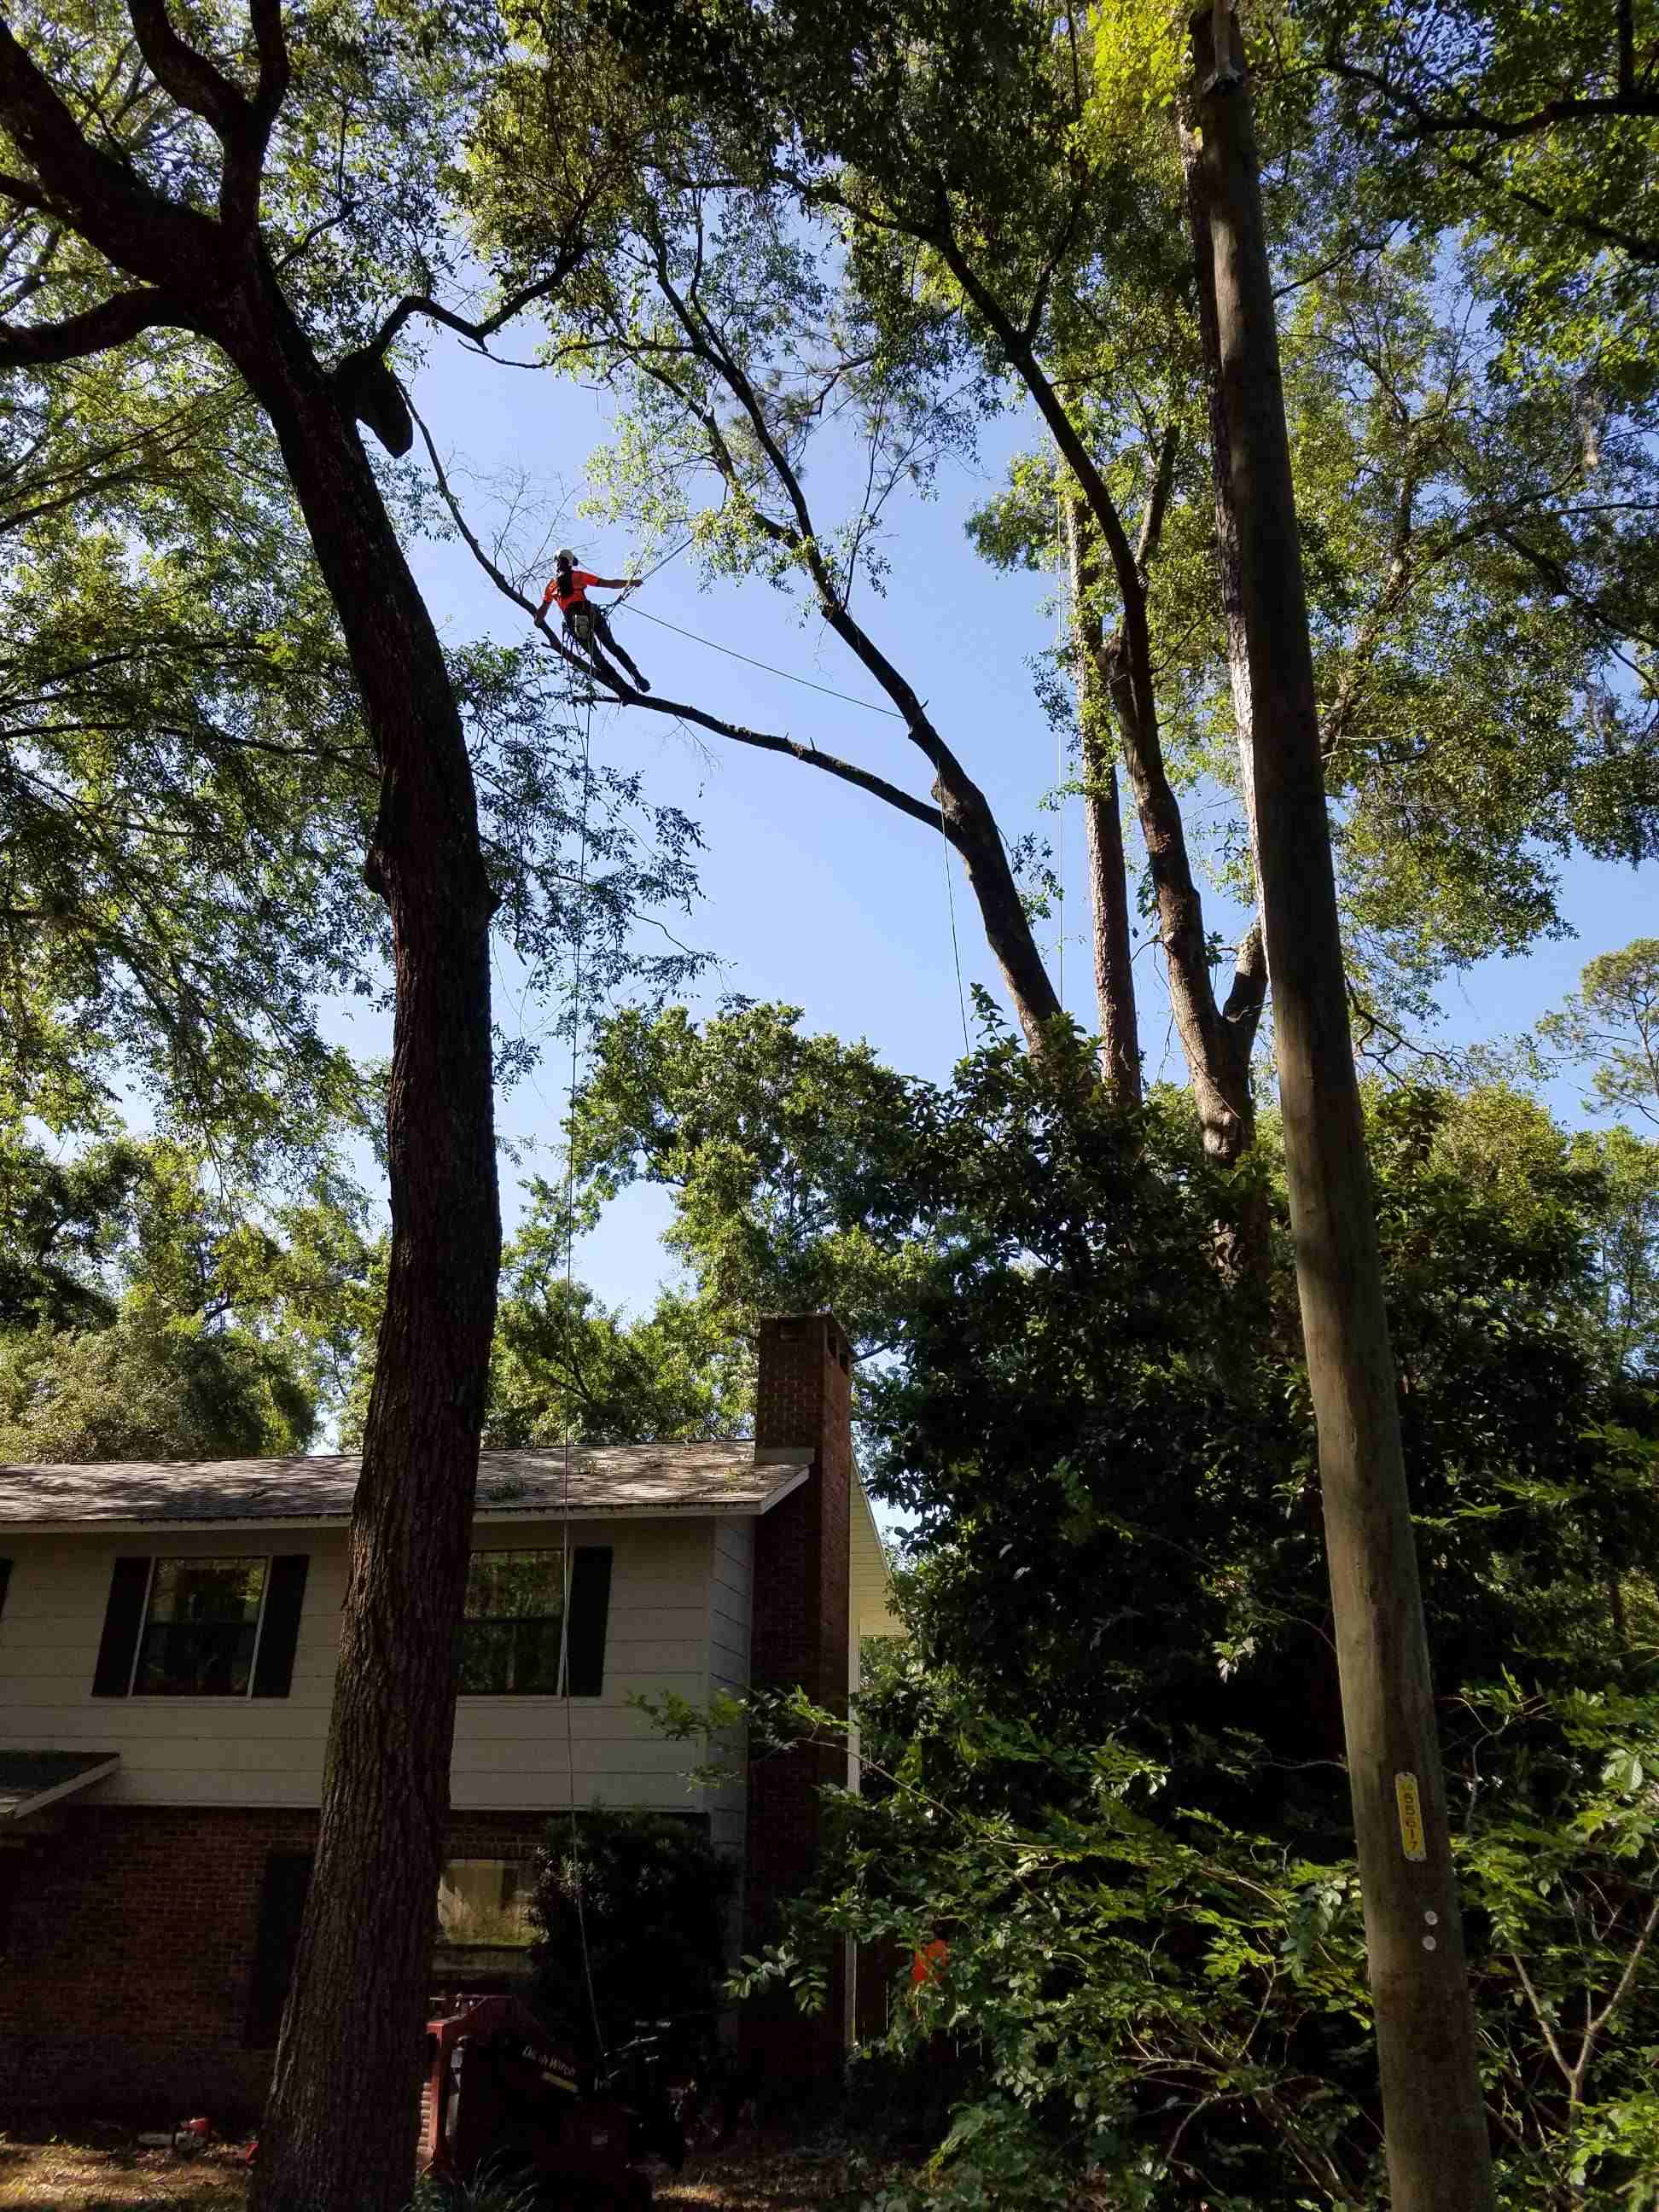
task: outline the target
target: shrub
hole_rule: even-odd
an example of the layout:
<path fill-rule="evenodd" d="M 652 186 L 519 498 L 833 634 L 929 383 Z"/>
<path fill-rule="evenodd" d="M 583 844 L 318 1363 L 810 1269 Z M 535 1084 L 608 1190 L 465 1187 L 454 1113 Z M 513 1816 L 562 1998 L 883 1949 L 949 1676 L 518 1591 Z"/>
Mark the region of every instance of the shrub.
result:
<path fill-rule="evenodd" d="M 538 1860 L 532 1917 L 541 1933 L 534 1952 L 535 1997 L 539 2010 L 580 2050 L 594 2048 L 594 2010 L 605 2047 L 627 2039 L 635 2023 L 711 2011 L 716 2004 L 726 1964 L 726 1917 L 736 1869 L 692 1820 L 670 1815 L 615 1812 L 597 1807 L 580 1816 L 574 1837 L 566 1818 L 550 1823 Z"/>

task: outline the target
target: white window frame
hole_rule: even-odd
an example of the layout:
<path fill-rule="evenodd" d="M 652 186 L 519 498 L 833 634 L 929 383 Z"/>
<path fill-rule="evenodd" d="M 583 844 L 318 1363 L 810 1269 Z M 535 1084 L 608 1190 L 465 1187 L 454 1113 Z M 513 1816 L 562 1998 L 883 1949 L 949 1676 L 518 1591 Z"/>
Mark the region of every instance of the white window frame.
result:
<path fill-rule="evenodd" d="M 274 1554 L 240 1552 L 234 1553 L 152 1553 L 149 1558 L 143 1613 L 130 1667 L 126 1693 L 129 1699 L 171 1705 L 181 1702 L 228 1703 L 252 1698 L 271 1583 Z M 264 1567 L 246 1688 L 241 1692 L 193 1692 L 138 1690 L 137 1684 L 150 1624 L 149 1611 L 159 1565 L 166 1563 L 203 1564 L 260 1559 Z"/>
<path fill-rule="evenodd" d="M 563 1545 L 509 1545 L 476 1547 L 469 1553 L 469 1577 L 473 1559 L 495 1555 L 510 1556 L 544 1553 L 556 1558 L 562 1554 L 560 1580 L 562 1607 L 556 1688 L 536 1691 L 458 1691 L 458 1701 L 567 1698 L 568 1669 L 570 1601 L 574 1550 Z M 546 1619 L 543 1616 L 482 1616 L 484 1620 L 511 1619 Z M 463 1635 L 470 1621 L 464 1609 L 461 1625 Z"/>

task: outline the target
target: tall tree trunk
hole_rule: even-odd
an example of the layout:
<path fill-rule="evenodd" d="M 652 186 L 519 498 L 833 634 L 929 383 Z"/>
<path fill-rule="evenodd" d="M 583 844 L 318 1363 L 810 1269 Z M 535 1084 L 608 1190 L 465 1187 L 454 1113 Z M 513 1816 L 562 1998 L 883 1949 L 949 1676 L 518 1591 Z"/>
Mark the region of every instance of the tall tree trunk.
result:
<path fill-rule="evenodd" d="M 1085 732 L 1082 747 L 1085 842 L 1092 921 L 1091 939 L 1103 1077 L 1114 1096 L 1125 1103 L 1139 1103 L 1144 1094 L 1133 969 L 1126 867 L 1117 769 L 1097 736 Z"/>
<path fill-rule="evenodd" d="M 1232 19 L 1220 4 L 1193 17 L 1200 180 L 1211 228 L 1229 501 L 1235 523 L 1253 717 L 1263 908 L 1271 964 L 1288 1186 L 1308 1369 L 1316 1419 L 1334 1612 L 1382 2081 L 1387 2154 L 1395 2212 L 1482 2212 L 1494 2199 L 1465 1963 L 1358 1091 L 1352 1058 L 1306 611 L 1250 96 Z"/>
<path fill-rule="evenodd" d="M 1101 534 L 1118 587 L 1122 615 L 1115 637 L 1097 647 L 1101 681 L 1119 723 L 1123 763 L 1133 793 L 1157 903 L 1172 1012 L 1183 1051 L 1206 1151 L 1224 1162 L 1237 1161 L 1254 1141 L 1255 1120 L 1249 1081 L 1249 1051 L 1239 1052 L 1239 1036 L 1255 1025 L 1241 1016 L 1231 1030 L 1224 1024 L 1212 986 L 1200 895 L 1191 866 L 1180 808 L 1162 752 L 1144 575 L 1109 489 L 1081 432 L 1043 369 L 1030 331 L 1021 327 L 974 267 L 951 226 L 948 200 L 940 205 L 940 227 L 927 237 L 984 320 L 1043 418 Z"/>
<path fill-rule="evenodd" d="M 1079 495 L 1063 483 L 1060 497 L 1067 561 L 1074 680 L 1078 707 L 1095 984 L 1103 1079 L 1116 1099 L 1139 1104 L 1143 1096 L 1125 860 L 1115 761 L 1103 725 L 1107 720 L 1097 659 L 1090 642 L 1091 624 L 1097 637 L 1098 557 L 1091 544 L 1089 517 Z"/>
<path fill-rule="evenodd" d="M 1198 171 L 1199 138 L 1184 126 L 1180 135 L 1195 278 L 1214 490 L 1217 575 L 1227 646 L 1230 687 L 1233 706 L 1239 776 L 1257 910 L 1236 956 L 1235 978 L 1222 1014 L 1231 1032 L 1234 1056 L 1249 1064 L 1269 981 L 1261 909 L 1261 871 L 1255 765 L 1255 730 L 1237 519 L 1231 495 L 1231 435 L 1222 391 L 1214 276 L 1214 255 L 1209 216 Z"/>
<path fill-rule="evenodd" d="M 264 156 L 290 82 L 281 0 L 248 0 L 258 78 L 252 94 L 185 40 L 159 0 L 127 0 L 133 39 L 160 90 L 204 124 L 223 149 L 216 216 L 166 193 L 87 138 L 70 106 L 0 16 L 0 117 L 16 158 L 35 172 L 21 204 L 47 209 L 100 260 L 137 283 L 56 324 L 0 326 L 0 368 L 82 358 L 160 326 L 188 330 L 222 348 L 269 415 L 345 636 L 380 770 L 379 807 L 364 872 L 391 912 L 397 1002 L 386 1123 L 392 1249 L 356 1509 L 317 1853 L 255 2180 L 258 2212 L 398 2212 L 410 2191 L 421 2059 L 420 2030 L 447 1802 L 456 1660 L 499 1262 L 488 951 L 490 908 L 470 763 L 444 659 L 357 437 L 359 418 L 399 452 L 413 432 L 380 349 L 398 325 L 326 374 L 289 306 L 258 227 Z"/>
<path fill-rule="evenodd" d="M 391 910 L 397 1007 L 386 1125 L 392 1242 L 386 1299 L 350 1534 L 350 1565 L 325 1778 L 318 1850 L 255 2173 L 255 2212 L 396 2212 L 409 2198 L 422 2064 L 422 2025 L 447 1808 L 457 1657 L 501 1243 L 493 1122 L 488 931 L 492 900 L 480 849 L 474 787 L 458 711 L 435 633 L 397 542 L 351 418 L 270 285 L 223 341 L 270 415 L 344 630 L 381 771 L 380 805 L 364 871 Z"/>

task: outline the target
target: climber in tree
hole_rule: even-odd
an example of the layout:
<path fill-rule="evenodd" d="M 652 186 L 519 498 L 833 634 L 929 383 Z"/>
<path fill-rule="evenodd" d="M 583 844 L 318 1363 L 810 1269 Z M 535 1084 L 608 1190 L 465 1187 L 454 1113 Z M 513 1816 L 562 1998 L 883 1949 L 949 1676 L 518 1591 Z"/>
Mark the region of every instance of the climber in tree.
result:
<path fill-rule="evenodd" d="M 574 555 L 567 548 L 556 553 L 556 572 L 546 586 L 539 611 L 544 617 L 550 602 L 558 604 L 567 632 L 606 675 L 615 677 L 600 647 L 608 648 L 629 672 L 638 690 L 648 693 L 651 687 L 624 648 L 615 640 L 605 610 L 586 599 L 587 588 L 628 589 L 637 587 L 641 578 L 606 579 L 574 567 Z"/>

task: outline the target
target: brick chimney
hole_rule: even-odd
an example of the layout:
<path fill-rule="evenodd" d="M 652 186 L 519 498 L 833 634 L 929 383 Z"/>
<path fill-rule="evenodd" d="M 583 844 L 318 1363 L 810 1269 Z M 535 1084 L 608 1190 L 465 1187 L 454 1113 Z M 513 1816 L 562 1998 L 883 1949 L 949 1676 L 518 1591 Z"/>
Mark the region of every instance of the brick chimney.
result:
<path fill-rule="evenodd" d="M 844 1715 L 849 1680 L 849 1514 L 853 1467 L 850 1414 L 851 1358 L 846 1334 L 831 1314 L 766 1317 L 761 1323 L 755 1431 L 757 1458 L 772 1449 L 811 1449 L 814 1456 L 807 1480 L 756 1522 L 750 1677 L 757 1689 L 802 1686 L 816 1703 Z M 750 1768 L 744 1946 L 752 1950 L 774 1935 L 777 1905 L 811 1881 L 818 1852 L 822 1809 L 816 1792 L 823 1783 L 846 1779 L 845 1752 L 810 1748 L 753 1761 Z M 778 2086 L 833 2081 L 845 2048 L 846 1973 L 838 1965 L 824 2012 L 805 2020 L 787 2007 L 756 2007 L 744 2023 L 744 2045 L 763 2056 L 768 2081 Z"/>

